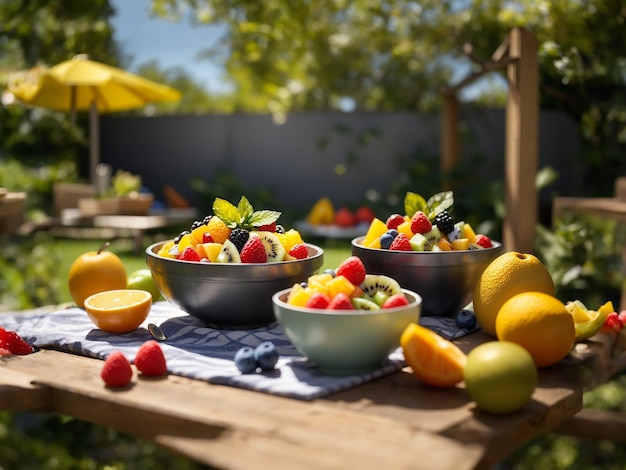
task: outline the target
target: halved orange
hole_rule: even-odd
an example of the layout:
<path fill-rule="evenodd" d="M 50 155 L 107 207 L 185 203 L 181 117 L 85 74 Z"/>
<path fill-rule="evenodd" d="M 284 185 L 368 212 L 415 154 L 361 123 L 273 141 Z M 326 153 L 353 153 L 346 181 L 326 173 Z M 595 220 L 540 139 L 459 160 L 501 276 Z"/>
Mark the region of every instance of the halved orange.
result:
<path fill-rule="evenodd" d="M 452 387 L 463 380 L 463 372 L 466 362 L 466 356 L 455 344 L 429 329 L 412 322 L 407 326 L 401 337 L 400 342 L 407 363 L 419 379 L 426 384 L 437 387 Z"/>
<path fill-rule="evenodd" d="M 150 311 L 152 303 L 152 295 L 147 291 L 136 289 L 121 289 L 100 292 L 92 295 L 85 300 L 84 306 L 88 315 L 95 325 L 102 330 L 112 333 L 126 333 L 137 329 L 147 317 Z"/>

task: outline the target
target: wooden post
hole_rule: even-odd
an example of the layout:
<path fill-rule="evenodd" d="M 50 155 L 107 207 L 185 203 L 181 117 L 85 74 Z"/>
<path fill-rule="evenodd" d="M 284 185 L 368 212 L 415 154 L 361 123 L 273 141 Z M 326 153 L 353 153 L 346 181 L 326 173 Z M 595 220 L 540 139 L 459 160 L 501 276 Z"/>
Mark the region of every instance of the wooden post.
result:
<path fill-rule="evenodd" d="M 441 169 L 443 176 L 443 190 L 451 190 L 451 184 L 448 177 L 450 171 L 458 165 L 459 157 L 458 113 L 459 107 L 458 99 L 454 91 L 443 92 L 442 126 L 441 143 L 442 154 Z"/>
<path fill-rule="evenodd" d="M 509 57 L 515 60 L 508 64 L 508 73 L 509 89 L 506 114 L 505 199 L 506 213 L 503 228 L 503 247 L 505 251 L 519 251 L 529 253 L 534 252 L 534 242 L 538 217 L 538 197 L 535 184 L 538 162 L 539 96 L 539 78 L 537 54 L 538 45 L 535 37 L 526 28 L 514 28 L 509 35 Z"/>

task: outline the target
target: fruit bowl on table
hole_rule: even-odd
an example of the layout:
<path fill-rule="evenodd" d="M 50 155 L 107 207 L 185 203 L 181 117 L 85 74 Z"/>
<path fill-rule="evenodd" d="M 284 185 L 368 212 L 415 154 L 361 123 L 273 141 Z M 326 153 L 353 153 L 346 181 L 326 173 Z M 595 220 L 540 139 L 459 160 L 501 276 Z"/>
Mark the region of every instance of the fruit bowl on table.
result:
<path fill-rule="evenodd" d="M 400 307 L 371 310 L 336 310 L 301 307 L 286 302 L 291 289 L 283 289 L 272 296 L 275 316 L 288 337 L 297 350 L 315 364 L 320 372 L 327 375 L 340 376 L 357 375 L 373 371 L 384 365 L 390 353 L 398 347 L 402 333 L 409 324 L 419 321 L 422 298 L 417 294 L 406 289 L 402 289 L 410 303 Z"/>
<path fill-rule="evenodd" d="M 323 263 L 323 250 L 316 245 L 305 243 L 309 255 L 305 259 L 267 263 L 219 263 L 215 262 L 203 263 L 167 258 L 158 255 L 159 250 L 168 240 L 150 245 L 146 250 L 146 262 L 160 291 L 165 299 L 188 314 L 198 318 L 211 327 L 221 329 L 250 329 L 265 326 L 275 321 L 272 303 L 272 296 L 276 291 L 290 287 L 294 284 L 304 281 L 319 270 Z"/>
<path fill-rule="evenodd" d="M 401 286 L 414 291 L 422 296 L 421 316 L 435 316 L 454 317 L 457 313 L 471 302 L 474 288 L 482 272 L 502 251 L 501 243 L 492 241 L 493 246 L 489 248 L 466 250 L 444 251 L 396 251 L 385 249 L 370 248 L 363 245 L 364 236 L 352 239 L 352 253 L 363 261 L 368 273 L 383 274 L 396 279 Z"/>

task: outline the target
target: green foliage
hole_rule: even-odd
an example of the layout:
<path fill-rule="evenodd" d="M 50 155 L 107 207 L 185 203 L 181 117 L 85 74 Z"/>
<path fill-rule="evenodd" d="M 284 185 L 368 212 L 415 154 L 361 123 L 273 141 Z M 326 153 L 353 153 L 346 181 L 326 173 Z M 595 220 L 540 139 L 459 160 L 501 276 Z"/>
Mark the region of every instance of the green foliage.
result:
<path fill-rule="evenodd" d="M 141 176 L 133 174 L 124 170 L 117 170 L 111 181 L 111 194 L 118 196 L 127 196 L 140 191 L 142 184 L 142 180 Z"/>

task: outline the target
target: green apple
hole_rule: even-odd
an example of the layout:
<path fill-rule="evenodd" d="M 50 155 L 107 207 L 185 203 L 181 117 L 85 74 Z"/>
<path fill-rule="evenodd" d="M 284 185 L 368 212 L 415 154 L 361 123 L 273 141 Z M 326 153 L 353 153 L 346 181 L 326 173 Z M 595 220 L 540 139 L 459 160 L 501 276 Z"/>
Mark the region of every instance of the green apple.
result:
<path fill-rule="evenodd" d="M 161 294 L 153 278 L 150 270 L 146 268 L 143 269 L 140 269 L 133 272 L 128 276 L 127 284 L 127 288 L 143 290 L 150 292 L 154 301 L 161 299 Z"/>
<path fill-rule="evenodd" d="M 516 343 L 504 341 L 491 341 L 478 346 L 469 352 L 464 370 L 464 378 L 466 389 L 470 397 L 481 410 L 496 414 L 504 414 L 513 412 L 523 407 L 530 399 L 537 384 L 538 374 L 536 366 L 530 353 L 524 348 Z"/>

